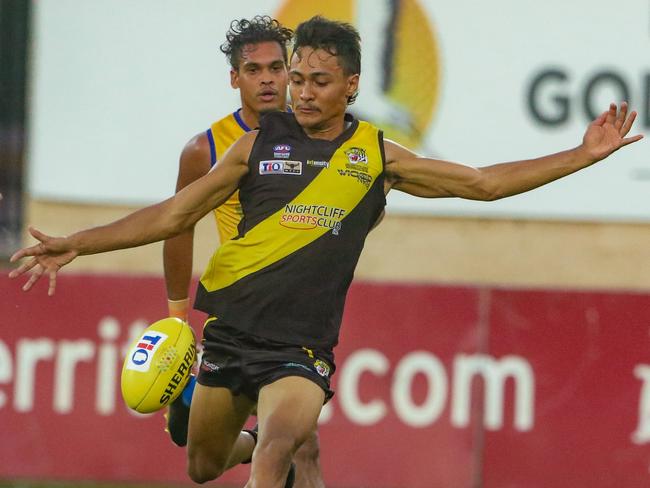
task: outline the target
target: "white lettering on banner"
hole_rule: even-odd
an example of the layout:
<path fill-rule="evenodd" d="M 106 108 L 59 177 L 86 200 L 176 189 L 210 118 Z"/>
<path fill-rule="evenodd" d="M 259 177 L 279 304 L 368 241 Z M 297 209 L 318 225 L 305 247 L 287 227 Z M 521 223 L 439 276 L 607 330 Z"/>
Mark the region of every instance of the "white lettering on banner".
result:
<path fill-rule="evenodd" d="M 458 355 L 454 358 L 452 371 L 448 372 L 440 359 L 429 351 L 410 351 L 392 366 L 386 354 L 378 350 L 368 348 L 355 351 L 347 357 L 340 368 L 336 400 L 344 417 L 354 424 L 367 426 L 379 423 L 392 411 L 401 422 L 413 428 L 422 428 L 433 424 L 441 418 L 446 405 L 450 405 L 451 426 L 463 429 L 469 425 L 472 400 L 472 381 L 479 376 L 485 383 L 485 408 L 484 425 L 491 430 L 503 428 L 505 383 L 511 377 L 514 381 L 514 427 L 521 432 L 532 429 L 534 422 L 534 378 L 532 369 L 525 359 L 517 356 L 505 356 L 499 359 L 484 355 Z M 97 414 L 105 416 L 115 414 L 119 382 L 118 371 L 129 345 L 148 324 L 143 321 L 135 321 L 129 327 L 128 341 L 118 346 L 122 328 L 114 317 L 103 317 L 97 327 L 98 339 L 54 340 L 48 338 L 20 339 L 16 342 L 15 358 L 5 343 L 0 340 L 0 384 L 13 384 L 13 408 L 18 412 L 29 412 L 34 409 L 35 395 L 52 394 L 52 410 L 58 414 L 70 414 L 75 405 L 78 365 L 82 363 L 94 363 L 96 367 L 94 408 Z M 650 366 L 639 366 L 635 373 L 644 380 L 639 427 L 635 435 L 638 442 L 650 441 Z M 390 380 L 390 388 L 369 398 L 362 398 L 360 392 L 365 373 L 373 375 L 383 381 Z M 413 397 L 413 385 L 418 374 L 425 378 L 427 386 L 424 400 L 416 402 Z M 324 407 L 318 423 L 325 424 L 333 418 L 337 406 L 329 404 Z M 9 402 L 7 393 L 0 390 L 0 408 L 4 408 Z M 42 388 L 42 384 L 53 384 L 52 388 Z M 141 415 L 126 409 L 136 417 Z"/>
<path fill-rule="evenodd" d="M 52 392 L 52 410 L 59 414 L 69 414 L 74 407 L 77 364 L 97 361 L 95 392 L 95 408 L 100 415 L 110 415 L 114 413 L 116 404 L 116 391 L 119 386 L 118 372 L 129 345 L 137 338 L 148 324 L 142 320 L 135 321 L 130 327 L 127 341 L 119 348 L 115 342 L 121 333 L 118 321 L 110 316 L 100 320 L 97 331 L 101 341 L 98 346 L 92 339 L 64 340 L 55 341 L 49 338 L 19 339 L 16 343 L 14 359 L 9 347 L 0 339 L 0 384 L 9 384 L 13 379 L 13 409 L 18 412 L 33 412 L 35 401 L 35 395 Z M 0 410 L 8 404 L 7 394 L 0 390 Z M 52 388 L 38 387 L 43 384 L 52 384 Z M 47 374 L 51 375 L 49 379 L 43 376 Z"/>
<path fill-rule="evenodd" d="M 95 348 L 94 343 L 89 340 L 80 340 L 76 341 L 62 340 L 59 344 L 57 359 L 55 363 L 54 387 L 53 410 L 58 413 L 64 414 L 72 411 L 74 398 L 75 374 L 76 367 L 79 362 L 88 362 L 93 359 L 95 352 Z"/>
<path fill-rule="evenodd" d="M 434 423 L 442 413 L 446 403 L 448 386 L 447 375 L 443 364 L 437 357 L 428 352 L 418 351 L 407 354 L 398 364 L 394 376 L 391 389 L 393 405 L 399 418 L 412 427 L 423 427 Z M 411 391 L 413 380 L 419 372 L 426 377 L 428 384 L 428 390 L 427 397 L 420 407 L 413 402 Z"/>
<path fill-rule="evenodd" d="M 461 355 L 456 356 L 454 363 L 454 377 L 451 418 L 452 426 L 463 427 L 469 425 L 470 417 L 471 393 L 471 383 L 474 377 L 480 374 L 485 383 L 484 393 L 484 426 L 490 430 L 497 430 L 503 427 L 504 397 L 504 386 L 507 378 L 512 377 L 515 381 L 514 425 L 517 430 L 524 431 L 531 430 L 534 423 L 534 376 L 531 366 L 525 359 L 515 356 L 505 356 L 498 360 L 486 355 Z"/>
<path fill-rule="evenodd" d="M 638 424 L 636 429 L 631 435 L 632 442 L 636 444 L 645 444 L 650 442 L 650 365 L 640 364 L 634 368 L 634 375 L 642 381 L 640 392 L 638 411 Z"/>
<path fill-rule="evenodd" d="M 341 374 L 338 385 L 340 394 L 339 403 L 344 413 L 351 421 L 360 425 L 372 425 L 377 423 L 385 416 L 387 409 L 384 403 L 378 399 L 363 403 L 358 396 L 360 377 L 365 370 L 381 377 L 388 371 L 389 365 L 388 359 L 381 352 L 371 349 L 361 349 L 350 355 L 341 369 Z"/>
<path fill-rule="evenodd" d="M 0 383 L 6 384 L 10 382 L 13 376 L 12 359 L 11 353 L 8 347 L 0 340 Z M 3 408 L 7 401 L 6 394 L 0 390 L 0 409 Z"/>
<path fill-rule="evenodd" d="M 514 427 L 521 431 L 532 430 L 534 423 L 534 393 L 535 383 L 533 369 L 525 358 L 511 355 L 498 359 L 485 355 L 468 355 L 460 354 L 455 357 L 453 364 L 453 381 L 451 389 L 451 425 L 460 428 L 468 427 L 470 420 L 472 381 L 479 375 L 485 383 L 484 413 L 484 424 L 487 429 L 497 430 L 503 427 L 505 383 L 508 378 L 514 379 Z M 435 423 L 443 412 L 449 394 L 448 375 L 440 359 L 429 351 L 414 351 L 404 356 L 396 365 L 391 384 L 391 402 L 396 415 L 401 421 L 410 426 L 421 428 Z M 359 385 L 364 372 L 380 376 L 388 374 L 390 367 L 389 359 L 381 352 L 373 349 L 361 349 L 351 354 L 341 366 L 337 397 L 343 413 L 351 422 L 361 425 L 377 425 L 387 414 L 390 408 L 381 398 L 375 398 L 363 402 L 359 395 Z M 424 374 L 428 384 L 427 396 L 420 405 L 416 405 L 412 397 L 411 388 L 417 374 Z M 329 408 L 319 420 L 322 425 L 332 418 L 332 413 Z"/>
<path fill-rule="evenodd" d="M 53 340 L 43 338 L 38 339 L 22 339 L 17 342 L 16 351 L 16 371 L 14 387 L 14 407 L 16 411 L 21 412 L 32 411 L 34 404 L 34 397 L 36 378 L 36 372 L 38 363 L 43 360 L 49 360 L 54 356 L 55 350 L 55 345 Z"/>
<path fill-rule="evenodd" d="M 98 413 L 102 415 L 109 415 L 114 412 L 115 402 L 115 394 L 116 390 L 115 386 L 117 382 L 118 351 L 115 343 L 120 333 L 120 329 L 118 321 L 110 316 L 100 321 L 98 328 L 98 333 L 103 342 L 99 347 L 97 372 L 96 381 L 96 399 L 95 406 Z"/>

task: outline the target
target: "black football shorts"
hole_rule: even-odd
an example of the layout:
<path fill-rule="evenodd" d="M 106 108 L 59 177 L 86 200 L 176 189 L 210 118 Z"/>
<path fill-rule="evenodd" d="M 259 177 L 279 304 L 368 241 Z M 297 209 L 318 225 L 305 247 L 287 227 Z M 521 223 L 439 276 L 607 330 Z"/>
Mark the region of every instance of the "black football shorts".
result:
<path fill-rule="evenodd" d="M 260 389 L 284 377 L 297 376 L 303 377 L 317 384 L 325 393 L 326 402 L 335 394 L 330 388 L 330 379 L 335 369 L 333 352 L 314 350 L 304 347 L 276 342 L 262 337 L 249 335 L 226 325 L 216 319 L 208 319 L 203 332 L 203 351 L 197 379 L 198 383 L 205 386 L 228 388 L 235 395 L 243 394 L 257 402 Z"/>

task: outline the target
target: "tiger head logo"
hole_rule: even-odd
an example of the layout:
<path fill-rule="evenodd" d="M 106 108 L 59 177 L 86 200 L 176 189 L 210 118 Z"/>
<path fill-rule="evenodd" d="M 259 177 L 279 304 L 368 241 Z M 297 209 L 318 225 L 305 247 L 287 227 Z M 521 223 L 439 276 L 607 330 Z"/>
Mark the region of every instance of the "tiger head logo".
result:
<path fill-rule="evenodd" d="M 346 156 L 351 164 L 367 164 L 367 158 L 365 150 L 362 148 L 357 147 L 353 147 L 345 151 Z"/>

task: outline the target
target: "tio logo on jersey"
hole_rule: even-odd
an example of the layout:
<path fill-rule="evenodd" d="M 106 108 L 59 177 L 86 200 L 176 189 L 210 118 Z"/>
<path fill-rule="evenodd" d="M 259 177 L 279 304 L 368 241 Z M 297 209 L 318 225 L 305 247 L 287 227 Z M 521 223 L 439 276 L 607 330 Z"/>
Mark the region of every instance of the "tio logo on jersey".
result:
<path fill-rule="evenodd" d="M 259 175 L 277 174 L 300 175 L 302 174 L 302 161 L 286 161 L 268 160 L 266 161 L 260 161 L 259 166 Z"/>

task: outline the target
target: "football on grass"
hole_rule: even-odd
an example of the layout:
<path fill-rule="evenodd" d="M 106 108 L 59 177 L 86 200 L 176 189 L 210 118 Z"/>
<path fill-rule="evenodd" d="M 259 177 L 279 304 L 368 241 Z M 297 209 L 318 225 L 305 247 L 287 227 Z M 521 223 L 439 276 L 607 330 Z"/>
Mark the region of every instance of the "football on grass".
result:
<path fill-rule="evenodd" d="M 158 321 L 147 327 L 137 340 L 130 346 L 124 361 L 121 377 L 121 391 L 126 404 L 132 409 L 141 413 L 150 413 L 162 409 L 179 396 L 186 385 L 196 358 L 196 348 L 193 330 L 187 323 L 177 318 L 170 317 Z"/>

